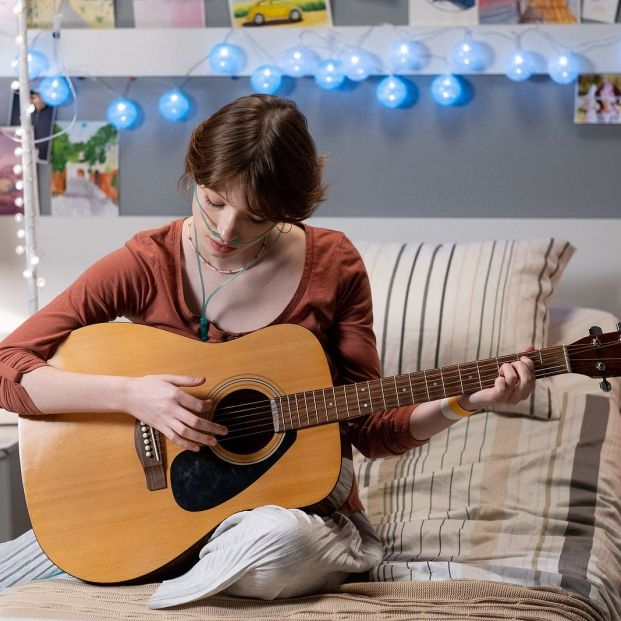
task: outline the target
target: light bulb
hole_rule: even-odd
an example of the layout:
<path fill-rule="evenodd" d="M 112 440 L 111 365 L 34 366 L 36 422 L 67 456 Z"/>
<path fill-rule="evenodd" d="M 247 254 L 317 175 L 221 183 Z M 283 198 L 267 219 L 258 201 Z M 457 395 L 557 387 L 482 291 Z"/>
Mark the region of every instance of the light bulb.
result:
<path fill-rule="evenodd" d="M 345 80 L 345 76 L 341 62 L 334 59 L 329 59 L 321 62 L 316 69 L 314 77 L 316 84 L 320 87 L 327 90 L 332 90 L 341 86 Z"/>
<path fill-rule="evenodd" d="M 214 72 L 225 75 L 232 75 L 239 74 L 244 68 L 247 59 L 246 54 L 242 48 L 236 45 L 225 43 L 221 43 L 213 47 L 208 56 L 210 64 Z"/>
<path fill-rule="evenodd" d="M 107 112 L 107 119 L 113 126 L 120 130 L 130 129 L 136 125 L 138 121 L 140 113 L 140 106 L 135 102 L 125 98 L 115 98 L 109 105 Z"/>
<path fill-rule="evenodd" d="M 191 108 L 191 103 L 187 93 L 178 88 L 174 88 L 164 93 L 159 99 L 158 106 L 160 114 L 166 119 L 172 121 L 182 121 L 187 118 Z"/>
<path fill-rule="evenodd" d="M 70 89 L 66 79 L 63 77 L 57 76 L 44 78 L 39 86 L 39 93 L 43 101 L 50 106 L 60 106 L 67 102 L 70 96 Z"/>
<path fill-rule="evenodd" d="M 311 49 L 301 45 L 287 49 L 278 59 L 278 65 L 286 75 L 296 78 L 315 74 L 314 73 L 320 62 L 320 57 Z"/>
<path fill-rule="evenodd" d="M 393 43 L 389 50 L 389 59 L 395 73 L 406 71 L 415 71 L 421 69 L 427 62 L 429 58 L 429 52 L 427 48 L 419 42 L 405 39 Z"/>
<path fill-rule="evenodd" d="M 550 59 L 547 69 L 551 79 L 560 84 L 568 84 L 574 82 L 578 76 L 580 71 L 580 65 L 578 60 L 571 52 L 559 54 Z"/>
<path fill-rule="evenodd" d="M 22 213 L 16 213 L 14 216 L 15 222 L 20 223 L 23 221 L 24 217 Z M 15 205 L 16 204 L 18 206 L 16 201 Z M 16 200 L 17 202 L 17 199 Z"/>
<path fill-rule="evenodd" d="M 22 255 L 25 253 L 26 249 L 23 245 L 17 245 L 15 249 L 16 254 L 18 255 Z"/>
<path fill-rule="evenodd" d="M 485 47 L 481 43 L 474 40 L 468 35 L 462 41 L 458 43 L 452 48 L 451 55 L 451 62 L 458 70 L 465 71 L 480 71 L 484 69 L 486 65 L 486 54 Z"/>
<path fill-rule="evenodd" d="M 521 49 L 517 49 L 513 53 L 505 65 L 505 73 L 509 79 L 516 81 L 523 81 L 529 79 L 535 71 L 535 61 L 532 54 Z"/>
<path fill-rule="evenodd" d="M 24 201 L 22 197 L 19 196 L 14 199 L 14 205 L 17 207 L 21 207 L 24 205 Z M 17 221 L 17 216 L 20 216 L 23 220 L 23 216 L 21 213 L 17 214 L 16 215 L 16 221 L 21 222 L 21 219 Z"/>
<path fill-rule="evenodd" d="M 36 281 L 36 286 L 39 288 L 43 288 L 46 284 L 46 279 L 42 277 L 38 277 Z"/>
<path fill-rule="evenodd" d="M 282 83 L 283 73 L 277 66 L 270 64 L 266 64 L 258 67 L 253 73 L 250 78 L 251 84 L 255 92 L 266 94 L 273 94 L 278 91 Z"/>
<path fill-rule="evenodd" d="M 23 190 L 23 180 L 17 180 L 15 183 L 15 188 L 20 191 Z"/>
<path fill-rule="evenodd" d="M 455 76 L 448 74 L 437 76 L 433 81 L 431 87 L 431 93 L 432 97 L 436 103 L 446 106 L 450 106 L 458 103 L 462 95 L 462 86 L 460 82 Z"/>
<path fill-rule="evenodd" d="M 395 76 L 388 76 L 380 81 L 376 90 L 376 96 L 382 105 L 391 108 L 396 108 L 404 104 L 408 94 L 407 86 L 403 80 Z"/>
<path fill-rule="evenodd" d="M 368 52 L 360 48 L 356 48 L 349 51 L 342 57 L 343 67 L 345 74 L 350 80 L 357 81 L 365 80 L 370 75 L 379 71 L 379 67 L 374 56 Z"/>
<path fill-rule="evenodd" d="M 30 265 L 35 266 L 39 265 L 40 259 L 38 256 L 34 256 L 30 258 Z"/>
<path fill-rule="evenodd" d="M 21 228 L 16 231 L 16 237 L 19 239 L 24 239 L 25 237 L 25 230 L 22 228 Z"/>
<path fill-rule="evenodd" d="M 23 278 L 28 279 L 32 278 L 33 277 L 33 273 L 32 270 L 28 269 L 25 269 L 22 273 Z"/>

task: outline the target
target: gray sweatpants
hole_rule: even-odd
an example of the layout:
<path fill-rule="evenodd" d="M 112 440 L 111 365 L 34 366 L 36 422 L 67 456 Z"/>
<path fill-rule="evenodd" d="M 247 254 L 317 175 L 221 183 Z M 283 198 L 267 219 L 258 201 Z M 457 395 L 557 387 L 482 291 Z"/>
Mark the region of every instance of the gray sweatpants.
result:
<path fill-rule="evenodd" d="M 350 517 L 337 513 L 327 519 L 298 510 L 269 505 L 233 515 L 220 524 L 199 554 L 199 560 L 186 574 L 162 583 L 151 597 L 148 605 L 152 608 L 163 608 L 197 600 L 221 592 L 229 595 L 265 599 L 287 598 L 319 592 L 341 584 L 353 573 L 365 572 L 380 563 L 383 557 L 383 548 L 364 512 L 355 512 Z M 37 579 L 56 578 L 76 580 L 59 569 L 44 555 L 31 530 L 15 540 L 0 544 L 0 590 Z"/>

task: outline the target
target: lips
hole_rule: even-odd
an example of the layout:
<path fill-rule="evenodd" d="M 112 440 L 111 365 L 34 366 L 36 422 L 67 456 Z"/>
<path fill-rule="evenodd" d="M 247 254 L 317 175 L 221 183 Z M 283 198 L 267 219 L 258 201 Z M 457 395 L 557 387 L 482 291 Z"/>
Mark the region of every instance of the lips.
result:
<path fill-rule="evenodd" d="M 215 251 L 222 253 L 228 253 L 234 250 L 235 250 L 235 248 L 231 246 L 219 244 L 214 240 L 210 238 L 210 243 Z"/>

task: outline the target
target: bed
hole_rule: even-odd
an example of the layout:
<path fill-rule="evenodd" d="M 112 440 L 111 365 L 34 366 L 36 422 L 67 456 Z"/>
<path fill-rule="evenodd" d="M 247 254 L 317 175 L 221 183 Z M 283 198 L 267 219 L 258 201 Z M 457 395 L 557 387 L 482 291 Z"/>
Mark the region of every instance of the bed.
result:
<path fill-rule="evenodd" d="M 574 374 L 561 374 L 539 380 L 531 399 L 513 407 L 479 413 L 432 438 L 429 443 L 405 455 L 378 460 L 354 456 L 361 497 L 385 546 L 385 560 L 363 581 L 349 583 L 332 592 L 293 600 L 266 602 L 219 597 L 166 610 L 149 610 L 145 604 L 155 585 L 101 587 L 58 580 L 39 581 L 0 593 L 0 618 L 87 619 L 355 619 L 367 614 L 378 619 L 513 619 L 588 620 L 621 619 L 621 538 L 619 533 L 621 474 L 617 465 L 621 451 L 620 386 L 610 378 L 611 392 L 601 392 L 597 380 Z M 551 306 L 554 290 L 572 254 L 573 246 L 564 240 L 538 239 L 436 244 L 356 242 L 368 268 L 372 286 L 378 347 L 385 376 L 521 351 L 528 342 L 540 347 L 571 343 L 587 335 L 590 326 L 599 325 L 605 332 L 616 331 L 616 317 L 596 309 Z"/>

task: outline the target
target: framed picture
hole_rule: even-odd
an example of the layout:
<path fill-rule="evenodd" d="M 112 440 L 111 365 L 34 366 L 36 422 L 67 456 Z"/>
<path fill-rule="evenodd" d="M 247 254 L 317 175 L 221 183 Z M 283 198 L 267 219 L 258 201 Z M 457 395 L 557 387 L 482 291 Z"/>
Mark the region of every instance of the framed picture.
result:
<path fill-rule="evenodd" d="M 580 76 L 576 84 L 575 111 L 574 121 L 578 124 L 621 124 L 621 74 L 587 74 Z"/>
<path fill-rule="evenodd" d="M 330 0 L 229 0 L 229 6 L 231 17 L 231 23 L 236 27 L 251 27 L 274 26 L 310 28 L 332 26 L 332 18 Z"/>
<path fill-rule="evenodd" d="M 34 112 L 31 116 L 35 141 L 42 140 L 35 143 L 37 150 L 39 163 L 49 163 L 50 141 L 45 139 L 52 135 L 53 127 L 56 115 L 56 108 L 46 105 L 39 96 L 36 91 L 31 91 L 31 101 L 35 108 Z M 20 126 L 20 100 L 19 93 L 13 92 L 11 94 L 9 125 L 14 126 Z"/>

